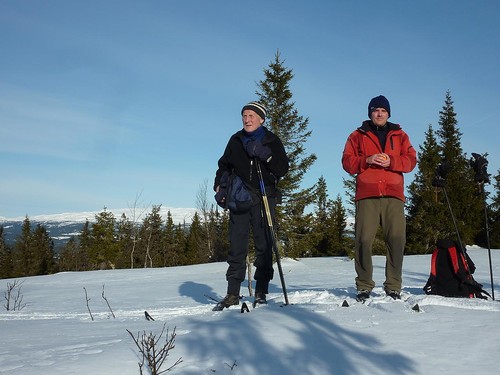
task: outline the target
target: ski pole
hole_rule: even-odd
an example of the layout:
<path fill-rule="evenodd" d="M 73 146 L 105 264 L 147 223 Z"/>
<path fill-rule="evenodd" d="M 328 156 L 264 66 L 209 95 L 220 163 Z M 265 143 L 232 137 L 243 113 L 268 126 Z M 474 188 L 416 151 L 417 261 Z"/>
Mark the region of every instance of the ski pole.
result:
<path fill-rule="evenodd" d="M 461 238 L 459 233 L 458 228 L 452 209 L 447 193 L 446 188 L 447 187 L 443 186 L 442 187 L 449 209 L 455 229 L 457 236 L 461 252 L 464 253 L 464 249 L 462 247 L 462 243 Z"/>
<path fill-rule="evenodd" d="M 494 285 L 493 274 L 492 265 L 491 252 L 490 239 L 489 232 L 488 219 L 487 210 L 486 199 L 486 195 L 484 187 L 484 183 L 479 183 L 479 188 L 482 193 L 484 203 L 485 225 L 486 235 L 487 239 L 487 243 L 489 262 L 490 278 L 492 293 L 491 295 L 493 300 L 495 300 L 494 293 Z"/>
<path fill-rule="evenodd" d="M 265 187 L 262 173 L 259 161 L 255 158 L 256 167 L 259 180 L 260 188 L 266 216 L 266 220 L 268 225 L 269 231 L 270 234 L 278 268 L 280 279 L 285 301 L 285 305 L 289 304 L 285 282 L 282 268 L 281 264 L 278 244 L 277 239 L 274 228 L 268 200 Z"/>
<path fill-rule="evenodd" d="M 473 169 L 475 173 L 475 180 L 478 185 L 478 189 L 483 198 L 484 208 L 485 226 L 487 241 L 488 253 L 489 261 L 490 277 L 492 292 L 491 296 L 494 301 L 494 286 L 490 242 L 488 220 L 487 209 L 486 194 L 484 186 L 485 184 L 490 182 L 490 176 L 487 171 L 488 162 L 485 156 L 477 153 L 472 153 L 472 157 L 470 160 L 470 165 Z"/>

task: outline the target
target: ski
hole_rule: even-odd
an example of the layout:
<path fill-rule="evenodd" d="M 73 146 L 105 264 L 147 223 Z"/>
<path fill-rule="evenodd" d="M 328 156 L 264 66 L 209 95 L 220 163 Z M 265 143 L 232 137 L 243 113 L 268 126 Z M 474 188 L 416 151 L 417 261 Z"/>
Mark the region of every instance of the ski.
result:
<path fill-rule="evenodd" d="M 217 303 L 216 304 L 212 309 L 212 311 L 222 311 L 231 307 L 240 305 L 232 305 L 228 306 L 223 303 L 223 299 L 218 299 L 209 295 L 205 294 L 203 295 L 212 301 Z M 250 311 L 246 302 L 243 302 L 241 306 L 240 311 L 241 313 L 248 312 Z M 241 300 L 245 297 L 243 296 L 239 296 L 239 299 Z"/>
<path fill-rule="evenodd" d="M 221 303 L 223 299 L 218 299 L 212 296 L 205 294 L 204 295 L 204 296 L 217 304 L 213 307 L 212 311 L 222 311 L 231 308 L 233 311 L 237 305 L 226 306 Z M 263 302 L 262 300 L 255 300 L 251 303 L 252 309 L 248 308 L 249 302 L 247 301 L 242 301 L 241 307 L 240 308 L 240 312 L 242 313 L 246 313 L 251 311 L 262 305 L 267 305 L 267 301 Z M 245 298 L 244 296 L 240 296 L 240 300 L 241 300 Z"/>
<path fill-rule="evenodd" d="M 376 297 L 372 298 L 372 297 L 364 299 L 360 299 L 356 298 L 353 303 L 350 304 L 347 299 L 344 299 L 341 305 L 341 307 L 349 307 L 353 305 L 351 304 L 357 304 L 370 305 L 371 300 L 372 301 L 382 301 L 393 302 L 398 303 L 396 302 L 408 303 L 409 297 L 397 299 L 392 298 L 392 297 L 387 296 L 385 297 Z M 412 306 L 411 305 L 411 310 L 417 312 L 421 312 L 420 307 L 417 303 Z M 409 303 L 408 306 L 410 306 Z"/>

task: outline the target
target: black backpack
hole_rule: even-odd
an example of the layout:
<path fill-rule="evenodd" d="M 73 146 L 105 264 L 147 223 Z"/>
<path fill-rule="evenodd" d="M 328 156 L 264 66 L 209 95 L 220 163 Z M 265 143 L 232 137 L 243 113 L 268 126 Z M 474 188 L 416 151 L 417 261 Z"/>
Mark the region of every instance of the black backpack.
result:
<path fill-rule="evenodd" d="M 431 262 L 431 270 L 429 278 L 423 290 L 426 294 L 437 295 L 448 297 L 455 297 L 478 298 L 487 299 L 488 293 L 482 289 L 482 285 L 475 281 L 472 275 L 475 270 L 475 265 L 464 249 L 459 243 L 449 239 L 437 240 L 437 246 L 432 255 Z"/>

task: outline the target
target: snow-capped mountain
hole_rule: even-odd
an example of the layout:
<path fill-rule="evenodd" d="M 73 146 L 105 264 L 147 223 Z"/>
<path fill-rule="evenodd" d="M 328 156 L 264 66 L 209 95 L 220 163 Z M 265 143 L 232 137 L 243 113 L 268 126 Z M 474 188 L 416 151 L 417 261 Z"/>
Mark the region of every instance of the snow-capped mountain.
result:
<path fill-rule="evenodd" d="M 56 248 L 65 243 L 73 236 L 77 236 L 81 231 L 86 220 L 94 223 L 96 216 L 104 210 L 96 211 L 74 212 L 55 214 L 28 216 L 33 228 L 40 224 L 46 228 L 54 242 Z M 0 224 L 4 229 L 4 236 L 7 243 L 10 244 L 14 242 L 16 237 L 20 234 L 23 222 L 26 217 L 22 217 L 10 218 L 0 217 Z M 190 224 L 193 216 L 197 210 L 194 208 L 181 208 L 161 207 L 160 212 L 162 217 L 166 218 L 169 211 L 175 224 L 183 223 Z M 118 222 L 123 214 L 129 219 L 140 223 L 151 210 L 141 209 L 136 209 L 135 212 L 131 209 L 107 209 L 107 211 L 113 213 Z"/>

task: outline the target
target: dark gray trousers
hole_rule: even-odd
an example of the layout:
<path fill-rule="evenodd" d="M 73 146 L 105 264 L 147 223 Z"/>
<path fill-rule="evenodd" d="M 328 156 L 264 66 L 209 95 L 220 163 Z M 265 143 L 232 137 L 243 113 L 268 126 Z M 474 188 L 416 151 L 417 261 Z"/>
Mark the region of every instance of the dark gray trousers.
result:
<path fill-rule="evenodd" d="M 241 282 L 245 281 L 246 267 L 246 258 L 248 253 L 250 228 L 252 229 L 253 237 L 255 248 L 255 258 L 254 265 L 256 269 L 253 278 L 257 281 L 256 292 L 268 293 L 268 285 L 274 274 L 272 252 L 272 242 L 265 216 L 263 203 L 260 201 L 247 212 L 243 213 L 230 213 L 229 233 L 230 247 L 227 261 L 229 265 L 226 274 L 228 285 L 227 294 L 239 295 Z M 274 198 L 268 198 L 271 214 L 274 223 L 276 202 Z"/>

